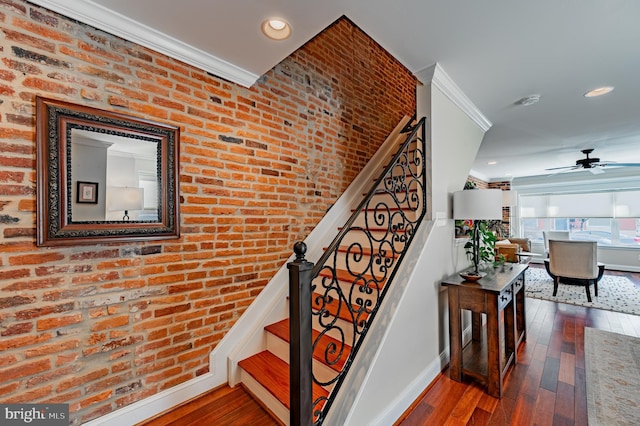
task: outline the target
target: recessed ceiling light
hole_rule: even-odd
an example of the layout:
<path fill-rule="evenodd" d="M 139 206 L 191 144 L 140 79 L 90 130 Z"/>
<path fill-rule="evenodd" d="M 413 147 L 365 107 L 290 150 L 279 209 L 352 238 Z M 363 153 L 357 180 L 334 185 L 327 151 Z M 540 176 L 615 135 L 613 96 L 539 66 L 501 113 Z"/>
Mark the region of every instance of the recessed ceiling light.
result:
<path fill-rule="evenodd" d="M 497 164 L 497 161 L 490 161 L 486 164 L 491 165 L 493 165 Z"/>
<path fill-rule="evenodd" d="M 268 37 L 274 40 L 283 40 L 289 37 L 291 33 L 291 27 L 288 22 L 281 18 L 270 18 L 262 23 L 261 29 L 264 34 Z"/>
<path fill-rule="evenodd" d="M 601 96 L 609 93 L 613 91 L 614 90 L 614 86 L 604 86 L 592 90 L 585 93 L 583 96 L 588 98 Z"/>

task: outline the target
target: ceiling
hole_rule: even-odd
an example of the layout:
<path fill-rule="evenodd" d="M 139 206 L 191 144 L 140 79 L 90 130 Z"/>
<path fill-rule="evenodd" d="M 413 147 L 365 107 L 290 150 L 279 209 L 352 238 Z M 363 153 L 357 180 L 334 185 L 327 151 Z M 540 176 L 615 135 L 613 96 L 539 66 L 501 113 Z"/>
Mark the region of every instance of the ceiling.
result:
<path fill-rule="evenodd" d="M 580 150 L 594 147 L 593 156 L 607 161 L 640 163 L 640 4 L 635 0 L 540 0 L 536 1 L 412 0 L 123 0 L 34 0 L 35 3 L 185 61 L 225 78 L 247 86 L 344 14 L 414 73 L 437 64 L 492 125 L 485 135 L 471 173 L 482 179 L 492 181 L 509 180 L 514 177 L 547 174 L 546 168 L 574 165 L 583 155 Z M 265 39 L 260 30 L 260 23 L 274 15 L 286 19 L 292 26 L 292 36 L 280 42 Z M 615 86 L 613 93 L 597 98 L 584 98 L 583 93 L 604 85 Z M 517 105 L 518 99 L 538 93 L 541 101 L 531 106 Z"/>

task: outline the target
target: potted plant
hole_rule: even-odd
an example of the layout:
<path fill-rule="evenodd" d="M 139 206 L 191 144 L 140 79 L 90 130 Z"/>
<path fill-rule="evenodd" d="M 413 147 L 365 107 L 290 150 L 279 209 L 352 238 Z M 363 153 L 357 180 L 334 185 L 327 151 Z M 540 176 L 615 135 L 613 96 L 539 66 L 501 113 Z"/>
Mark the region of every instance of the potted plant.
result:
<path fill-rule="evenodd" d="M 474 225 L 470 231 L 470 239 L 465 245 L 466 253 L 473 262 L 474 264 L 474 273 L 477 273 L 478 279 L 480 276 L 478 266 L 481 262 L 485 262 L 495 264 L 495 244 L 497 240 L 496 236 L 489 227 L 487 221 L 479 220 Z M 467 273 L 471 279 L 474 276 Z"/>

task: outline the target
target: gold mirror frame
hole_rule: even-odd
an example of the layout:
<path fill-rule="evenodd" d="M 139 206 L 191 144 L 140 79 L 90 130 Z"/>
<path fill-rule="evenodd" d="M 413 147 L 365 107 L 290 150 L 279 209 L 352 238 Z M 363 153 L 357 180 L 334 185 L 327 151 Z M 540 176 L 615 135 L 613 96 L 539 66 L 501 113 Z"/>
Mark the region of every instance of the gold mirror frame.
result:
<path fill-rule="evenodd" d="M 38 96 L 36 100 L 37 226 L 37 246 L 67 246 L 79 244 L 91 244 L 179 238 L 179 127 L 172 126 L 122 114 Z M 152 220 L 111 220 L 73 220 L 72 215 L 74 203 L 95 203 L 93 189 L 99 194 L 106 189 L 86 184 L 86 179 L 78 179 L 72 171 L 72 134 L 74 130 L 118 137 L 133 141 L 143 141 L 155 143 L 157 155 L 154 197 L 158 209 L 153 208 Z M 81 189 L 88 191 L 81 196 L 75 193 Z"/>

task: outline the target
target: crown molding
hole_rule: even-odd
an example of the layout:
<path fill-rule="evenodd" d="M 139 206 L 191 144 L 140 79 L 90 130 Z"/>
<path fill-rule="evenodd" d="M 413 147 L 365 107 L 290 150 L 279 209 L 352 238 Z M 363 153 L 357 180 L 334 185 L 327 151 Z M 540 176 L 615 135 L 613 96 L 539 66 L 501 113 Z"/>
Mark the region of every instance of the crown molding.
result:
<path fill-rule="evenodd" d="M 493 125 L 462 91 L 448 75 L 438 63 L 435 64 L 420 71 L 416 74 L 430 78 L 432 85 L 436 87 L 467 115 L 473 121 L 485 132 Z"/>
<path fill-rule="evenodd" d="M 29 0 L 32 3 L 112 34 L 191 65 L 210 73 L 246 87 L 253 85 L 259 76 L 187 44 L 118 13 L 108 9 L 89 0 L 67 0 L 63 2 L 52 0 Z"/>

